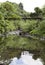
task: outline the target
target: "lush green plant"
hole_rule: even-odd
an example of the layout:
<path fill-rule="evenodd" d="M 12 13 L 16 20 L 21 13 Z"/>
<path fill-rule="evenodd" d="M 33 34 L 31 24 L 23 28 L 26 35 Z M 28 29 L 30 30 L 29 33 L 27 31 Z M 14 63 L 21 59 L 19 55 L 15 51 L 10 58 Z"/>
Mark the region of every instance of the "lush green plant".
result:
<path fill-rule="evenodd" d="M 34 13 L 30 13 L 30 17 L 29 14 L 28 12 L 27 14 L 27 12 L 23 10 L 23 6 L 21 2 L 19 5 L 15 3 L 13 3 L 6 1 L 8 2 L 5 2 L 1 4 L 0 5 L 0 33 L 3 33 L 15 30 L 20 29 L 24 32 L 27 32 L 33 34 L 37 34 L 41 35 L 45 34 L 45 19 L 44 21 L 42 20 L 43 21 L 39 20 L 24 20 L 26 19 L 22 20 L 21 18 L 32 17 L 45 17 L 45 16 L 42 15 L 45 13 L 45 6 L 41 9 L 38 7 L 37 6 L 34 10 L 36 11 Z M 13 20 L 15 19 L 20 19 L 18 20 Z M 6 19 L 7 19 L 7 20 L 6 21 Z M 10 20 L 9 21 L 9 19 L 10 19 Z"/>

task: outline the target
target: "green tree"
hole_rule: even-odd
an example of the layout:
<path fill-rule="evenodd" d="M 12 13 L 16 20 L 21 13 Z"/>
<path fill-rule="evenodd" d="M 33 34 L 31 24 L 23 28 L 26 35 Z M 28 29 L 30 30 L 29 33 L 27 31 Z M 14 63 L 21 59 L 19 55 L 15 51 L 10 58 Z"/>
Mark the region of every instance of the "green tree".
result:
<path fill-rule="evenodd" d="M 42 17 L 42 11 L 39 7 L 35 7 L 37 8 L 34 8 L 35 12 L 37 16 L 38 17 Z"/>
<path fill-rule="evenodd" d="M 21 3 L 19 3 L 19 6 L 22 11 L 23 9 L 23 4 Z"/>
<path fill-rule="evenodd" d="M 45 16 L 45 4 L 42 9 L 43 15 L 44 18 Z"/>
<path fill-rule="evenodd" d="M 42 10 L 38 7 L 34 8 L 34 10 L 36 12 L 32 13 L 31 11 L 30 16 L 31 17 L 36 18 L 40 17 L 38 18 L 42 18 Z"/>

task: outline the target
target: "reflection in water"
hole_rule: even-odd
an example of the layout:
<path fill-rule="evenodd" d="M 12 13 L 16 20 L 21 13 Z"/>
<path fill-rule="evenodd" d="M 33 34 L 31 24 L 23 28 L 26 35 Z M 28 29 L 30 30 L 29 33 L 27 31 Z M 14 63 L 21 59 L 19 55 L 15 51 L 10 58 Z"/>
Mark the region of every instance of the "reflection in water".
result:
<path fill-rule="evenodd" d="M 23 52 L 21 55 L 20 59 L 17 59 L 17 57 L 13 58 L 12 62 L 8 65 L 43 65 L 40 59 L 39 58 L 36 60 L 35 60 L 31 57 L 34 55 L 27 53 L 29 52 Z"/>
<path fill-rule="evenodd" d="M 16 63 L 18 63 L 18 65 L 21 65 L 21 64 L 19 64 L 19 63 L 22 63 L 24 65 L 25 64 L 24 61 L 28 62 L 26 63 L 28 65 L 27 63 L 30 63 L 30 61 L 27 60 L 28 59 L 30 60 L 30 57 L 32 59 L 32 63 L 34 61 L 34 63 L 39 62 L 38 64 L 40 63 L 40 59 L 37 58 L 41 58 L 43 62 L 43 65 L 45 65 L 45 40 L 44 41 L 40 41 L 40 40 L 29 39 L 29 38 L 21 37 L 16 35 L 10 35 L 6 37 L 0 37 L 0 61 L 3 60 L 5 62 L 5 60 L 9 61 L 11 58 L 14 58 L 15 59 L 14 57 L 16 57 L 16 59 L 17 60 Z M 28 50 L 29 52 L 32 53 L 33 55 L 29 55 L 29 53 L 28 52 L 22 53 L 22 55 L 21 55 L 21 52 L 26 51 Z M 23 56 L 25 60 L 23 60 Z M 6 65 L 9 64 L 8 62 Z M 21 58 L 20 58 L 20 55 L 21 55 Z M 39 51 L 38 53 L 37 51 Z M 32 57 L 34 58 L 32 59 Z M 26 58 L 28 58 L 26 59 Z M 27 55 L 28 54 L 28 55 Z M 18 59 L 17 59 L 18 58 Z M 19 58 L 20 58 L 20 59 Z M 34 59 L 35 59 L 35 60 Z M 13 62 L 13 61 L 12 61 Z M 15 61 L 14 61 L 15 62 Z M 32 65 L 33 65 L 33 64 Z"/>

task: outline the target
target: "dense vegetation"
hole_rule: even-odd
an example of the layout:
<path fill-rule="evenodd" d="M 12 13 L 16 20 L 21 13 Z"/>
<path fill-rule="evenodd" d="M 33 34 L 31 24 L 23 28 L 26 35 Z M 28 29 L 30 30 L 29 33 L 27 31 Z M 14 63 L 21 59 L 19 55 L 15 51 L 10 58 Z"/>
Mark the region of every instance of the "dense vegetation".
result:
<path fill-rule="evenodd" d="M 8 2 L 9 1 L 2 3 L 0 5 L 0 33 L 4 33 L 4 34 L 10 31 L 17 30 L 19 29 L 23 31 L 24 32 L 28 32 L 30 34 L 34 34 L 40 36 L 45 36 L 45 19 L 43 21 L 43 18 L 45 18 L 45 6 L 44 5 L 42 9 L 41 9 L 38 7 L 37 7 L 33 10 L 35 10 L 34 14 L 33 12 L 29 13 L 25 11 L 24 12 L 23 5 L 22 3 L 19 4 Z M 31 18 L 29 17 L 34 18 L 41 18 L 39 19 L 29 19 L 31 20 L 26 19 L 27 18 Z M 25 19 L 23 19 L 21 18 L 25 18 Z"/>
<path fill-rule="evenodd" d="M 7 37 L 0 37 L 0 60 L 5 60 L 3 61 L 7 60 L 11 60 L 9 59 L 16 57 L 20 58 L 21 52 L 23 51 L 27 51 L 27 50 L 31 53 L 33 53 L 33 57 L 36 61 L 37 58 L 41 58 L 44 65 L 45 65 L 45 39 L 44 41 L 29 39 L 31 38 L 27 38 L 15 35 L 10 35 Z M 6 65 L 7 65 L 7 64 L 6 63 Z"/>
<path fill-rule="evenodd" d="M 42 9 L 41 9 L 38 7 L 34 8 L 35 12 L 29 12 L 31 13 L 26 12 L 23 8 L 23 4 L 21 3 L 18 4 L 9 2 L 7 1 L 8 2 L 0 3 L 0 34 L 6 34 L 11 31 L 21 30 L 23 34 L 28 33 L 30 35 L 36 36 L 37 37 L 41 37 L 45 38 L 45 7 L 44 5 Z M 6 37 L 5 36 L 3 37 L 0 36 L 0 57 L 1 55 L 0 60 L 3 59 L 9 59 L 15 56 L 18 56 L 19 57 L 21 53 L 22 50 L 19 51 L 19 49 L 17 53 L 17 49 L 15 53 L 15 48 L 18 48 L 26 50 L 37 50 L 35 51 L 39 50 L 40 52 L 41 53 L 36 53 L 35 55 L 35 52 L 33 58 L 35 58 L 35 59 L 39 57 L 40 59 L 41 57 L 44 62 L 44 65 L 45 65 L 45 50 L 44 52 L 45 48 L 45 40 L 41 41 L 38 39 L 39 40 L 28 38 L 22 37 L 15 35 L 10 35 Z"/>

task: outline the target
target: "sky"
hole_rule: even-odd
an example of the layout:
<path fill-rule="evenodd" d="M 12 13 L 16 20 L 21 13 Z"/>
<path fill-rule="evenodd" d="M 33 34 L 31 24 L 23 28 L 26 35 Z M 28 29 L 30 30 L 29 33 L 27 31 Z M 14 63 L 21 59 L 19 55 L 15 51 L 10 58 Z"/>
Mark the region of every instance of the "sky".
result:
<path fill-rule="evenodd" d="M 25 54 L 20 56 L 22 57 L 19 59 L 15 58 L 17 57 L 13 58 L 13 59 L 11 63 L 8 65 L 43 65 L 43 62 L 42 64 L 41 59 L 37 58 L 39 59 L 35 60 L 31 57 L 34 55 Z"/>
<path fill-rule="evenodd" d="M 45 0 L 0 0 L 0 2 L 10 1 L 11 2 L 15 2 L 19 4 L 21 1 L 23 3 L 24 9 L 25 10 L 28 12 L 34 12 L 34 8 L 36 7 L 40 7 L 40 8 L 45 4 Z"/>

